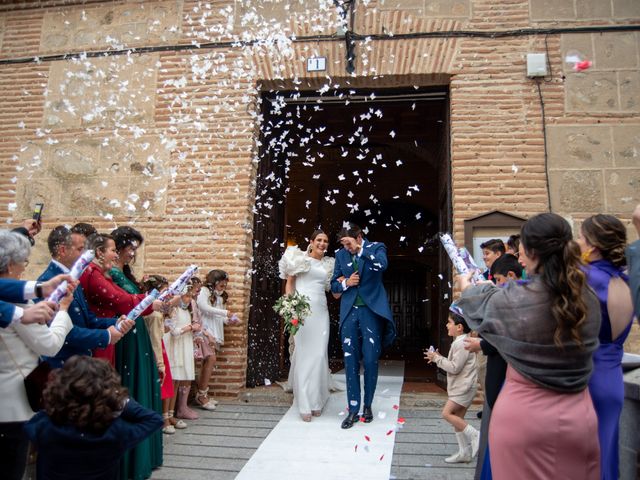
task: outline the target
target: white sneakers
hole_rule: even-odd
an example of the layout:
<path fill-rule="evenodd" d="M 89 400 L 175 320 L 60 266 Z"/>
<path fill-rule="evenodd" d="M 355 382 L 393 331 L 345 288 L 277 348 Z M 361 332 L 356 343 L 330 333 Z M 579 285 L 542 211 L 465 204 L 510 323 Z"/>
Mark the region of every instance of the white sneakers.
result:
<path fill-rule="evenodd" d="M 475 428 L 468 424 L 463 432 L 455 432 L 456 437 L 459 447 L 459 451 L 444 459 L 446 463 L 468 463 L 477 455 L 479 447 L 480 433 Z"/>

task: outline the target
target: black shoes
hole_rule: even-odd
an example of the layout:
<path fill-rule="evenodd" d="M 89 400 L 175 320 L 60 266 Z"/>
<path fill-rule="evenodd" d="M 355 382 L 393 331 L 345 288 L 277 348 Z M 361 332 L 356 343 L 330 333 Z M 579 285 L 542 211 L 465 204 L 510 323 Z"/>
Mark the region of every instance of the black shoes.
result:
<path fill-rule="evenodd" d="M 348 429 L 352 427 L 356 423 L 361 419 L 357 411 L 354 413 L 349 413 L 342 423 L 341 426 L 342 429 Z M 371 423 L 373 419 L 373 415 L 372 412 L 371 407 L 364 407 L 363 411 L 362 420 L 365 423 Z"/>
<path fill-rule="evenodd" d="M 348 429 L 352 427 L 353 425 L 359 421 L 359 414 L 360 413 L 357 412 L 353 413 L 349 413 L 342 423 L 341 426 L 342 429 Z"/>
<path fill-rule="evenodd" d="M 362 416 L 364 423 L 371 423 L 373 419 L 373 415 L 372 412 L 371 407 L 367 407 L 365 406 L 363 410 L 363 416 Z"/>

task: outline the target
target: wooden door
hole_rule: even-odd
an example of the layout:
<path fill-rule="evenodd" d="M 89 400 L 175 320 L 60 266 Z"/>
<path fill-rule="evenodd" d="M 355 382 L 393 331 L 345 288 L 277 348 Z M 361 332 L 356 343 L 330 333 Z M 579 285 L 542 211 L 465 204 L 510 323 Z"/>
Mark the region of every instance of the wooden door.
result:
<path fill-rule="evenodd" d="M 253 229 L 253 270 L 251 292 L 251 304 L 248 328 L 248 348 L 247 387 L 253 387 L 264 384 L 266 379 L 275 380 L 280 378 L 281 354 L 284 342 L 281 320 L 273 309 L 274 303 L 282 293 L 282 281 L 279 277 L 278 263 L 283 251 L 285 224 L 285 211 L 284 204 L 286 196 L 285 162 L 281 151 L 277 145 L 269 144 L 269 138 L 274 138 L 275 131 L 264 127 L 261 131 L 261 149 L 257 177 L 256 198 Z M 266 98 L 263 102 L 263 116 L 268 118 L 271 103 Z"/>
<path fill-rule="evenodd" d="M 442 161 L 439 171 L 439 227 L 440 231 L 452 233 L 453 221 L 451 186 L 451 171 L 450 150 L 449 97 L 447 97 L 447 106 L 444 119 L 445 129 L 441 145 L 442 153 L 440 157 Z M 442 280 L 438 282 L 438 318 L 434 322 L 434 328 L 440 352 L 446 355 L 451 343 L 451 339 L 448 335 L 445 325 L 448 317 L 448 309 L 452 300 L 453 290 L 452 264 L 443 246 L 439 245 L 440 252 L 439 257 L 439 270 Z M 437 377 L 437 384 L 446 390 L 446 377 L 441 370 Z"/>
<path fill-rule="evenodd" d="M 428 266 L 412 262 L 399 265 L 391 259 L 389 269 L 385 273 L 384 282 L 397 331 L 397 338 L 386 354 L 393 357 L 400 355 L 406 358 L 419 357 L 421 352 L 429 342 L 430 308 L 427 287 L 431 281 L 431 273 Z"/>

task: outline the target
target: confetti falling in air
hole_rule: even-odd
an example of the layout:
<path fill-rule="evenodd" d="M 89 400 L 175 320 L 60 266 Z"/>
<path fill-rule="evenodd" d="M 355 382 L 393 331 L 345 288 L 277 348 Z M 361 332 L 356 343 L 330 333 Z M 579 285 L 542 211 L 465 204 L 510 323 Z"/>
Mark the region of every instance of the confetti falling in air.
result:
<path fill-rule="evenodd" d="M 357 453 L 358 445 L 356 444 L 354 448 L 354 452 Z"/>
<path fill-rule="evenodd" d="M 387 413 L 383 411 L 379 411 L 378 414 L 378 418 L 381 419 L 385 419 L 387 415 Z"/>
<path fill-rule="evenodd" d="M 269 386 L 271 385 L 271 381 L 270 380 L 265 378 L 264 382 L 265 386 Z"/>
<path fill-rule="evenodd" d="M 392 408 L 395 410 L 399 410 L 399 405 L 396 404 L 395 406 L 394 404 Z"/>
<path fill-rule="evenodd" d="M 404 417 L 398 417 L 397 423 L 401 425 L 404 425 L 405 424 L 405 420 Z"/>
<path fill-rule="evenodd" d="M 369 436 L 365 435 L 364 437 L 367 442 L 370 442 L 371 440 Z"/>
<path fill-rule="evenodd" d="M 518 172 L 518 167 L 514 164 L 512 164 L 512 172 L 515 174 L 519 173 Z"/>
<path fill-rule="evenodd" d="M 391 430 L 389 430 L 386 434 L 387 436 L 391 435 L 394 431 L 393 429 Z"/>
<path fill-rule="evenodd" d="M 383 460 L 385 455 L 383 454 L 382 454 L 379 459 L 379 461 L 382 461 Z"/>

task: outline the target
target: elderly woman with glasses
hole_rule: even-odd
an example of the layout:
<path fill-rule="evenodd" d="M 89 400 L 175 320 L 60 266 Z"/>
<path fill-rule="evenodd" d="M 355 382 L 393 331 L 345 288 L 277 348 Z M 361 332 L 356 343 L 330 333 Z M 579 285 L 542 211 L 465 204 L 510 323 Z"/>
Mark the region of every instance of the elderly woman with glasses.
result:
<path fill-rule="evenodd" d="M 27 398 L 24 379 L 39 365 L 39 355 L 52 356 L 58 353 L 64 343 L 66 336 L 73 326 L 67 311 L 72 299 L 72 292 L 75 287 L 71 286 L 60 304 L 59 310 L 50 325 L 13 323 L 6 328 L 0 329 L 0 455 L 3 468 L 3 479 L 22 479 L 26 464 L 28 442 L 23 430 L 24 423 L 34 415 Z M 0 230 L 0 278 L 19 280 L 26 267 L 31 248 L 29 242 L 23 235 L 5 230 Z"/>

